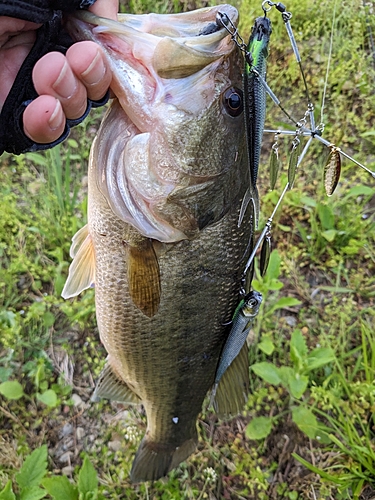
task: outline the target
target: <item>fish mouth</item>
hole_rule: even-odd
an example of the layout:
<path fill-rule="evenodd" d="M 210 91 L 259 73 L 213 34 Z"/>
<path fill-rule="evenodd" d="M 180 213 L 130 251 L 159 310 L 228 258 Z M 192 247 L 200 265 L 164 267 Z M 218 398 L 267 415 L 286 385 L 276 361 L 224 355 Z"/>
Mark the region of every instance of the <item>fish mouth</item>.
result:
<path fill-rule="evenodd" d="M 235 26 L 238 21 L 238 13 L 235 7 L 226 4 L 179 14 L 118 15 L 118 21 L 98 17 L 87 11 L 79 11 L 67 22 L 67 30 L 75 40 L 93 40 L 102 47 L 112 71 L 111 89 L 117 98 L 104 120 L 91 154 L 96 184 L 114 213 L 122 220 L 130 224 L 144 236 L 168 243 L 194 237 L 199 230 L 195 205 L 184 197 L 198 198 L 205 188 L 214 190 L 214 184 L 228 169 L 228 161 L 212 161 L 209 151 L 217 145 L 207 129 L 217 123 L 219 135 L 227 136 L 238 123 L 241 129 L 241 119 L 234 120 L 222 111 L 222 93 L 231 86 L 234 73 L 237 84 L 241 84 L 238 51 L 217 13 L 225 14 Z M 230 144 L 226 154 L 235 157 Z"/>
<path fill-rule="evenodd" d="M 144 15 L 118 14 L 118 21 L 98 17 L 87 11 L 79 11 L 67 22 L 67 29 L 75 40 L 90 39 L 101 43 L 112 51 L 112 55 L 117 52 L 121 58 L 134 59 L 150 71 L 161 78 L 183 78 L 197 72 L 208 64 L 233 51 L 233 45 L 230 36 L 222 24 L 217 19 L 218 12 L 225 14 L 235 26 L 238 21 L 238 10 L 231 5 L 225 4 L 217 6 L 205 8 L 190 12 L 175 14 L 148 14 Z M 117 36 L 116 43 L 110 37 Z"/>

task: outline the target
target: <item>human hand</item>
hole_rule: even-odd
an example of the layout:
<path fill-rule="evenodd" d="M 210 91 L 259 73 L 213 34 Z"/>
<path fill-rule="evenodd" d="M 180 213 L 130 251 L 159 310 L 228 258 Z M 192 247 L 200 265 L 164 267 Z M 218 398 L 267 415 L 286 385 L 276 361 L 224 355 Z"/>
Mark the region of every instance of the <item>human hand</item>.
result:
<path fill-rule="evenodd" d="M 49 143 L 58 139 L 64 131 L 66 118 L 75 119 L 83 115 L 87 105 L 87 97 L 93 100 L 98 100 L 103 97 L 109 86 L 112 76 L 104 55 L 102 49 L 92 41 L 84 41 L 73 44 L 68 50 L 65 56 L 59 52 L 51 52 L 42 57 L 35 65 L 33 71 L 33 82 L 39 97 L 32 101 L 25 110 L 23 116 L 24 133 L 33 141 L 39 143 Z M 34 44 L 36 37 L 36 30 L 42 25 L 22 20 L 3 16 L 0 19 L 0 66 L 1 70 L 0 93 L 0 111 L 13 84 L 15 78 L 24 60 Z M 100 16 L 116 19 L 118 8 L 118 0 L 98 0 L 89 10 Z"/>

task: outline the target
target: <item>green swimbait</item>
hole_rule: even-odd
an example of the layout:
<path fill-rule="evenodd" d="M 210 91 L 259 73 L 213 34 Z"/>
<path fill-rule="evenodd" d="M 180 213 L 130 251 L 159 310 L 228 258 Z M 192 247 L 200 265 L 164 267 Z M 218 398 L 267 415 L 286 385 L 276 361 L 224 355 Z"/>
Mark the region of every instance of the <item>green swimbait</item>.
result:
<path fill-rule="evenodd" d="M 247 394 L 246 387 L 240 387 L 248 384 L 248 380 L 239 385 L 237 380 L 229 380 L 225 381 L 225 378 L 231 378 L 231 373 L 227 371 L 230 366 L 239 356 L 245 345 L 246 339 L 253 323 L 259 311 L 260 306 L 262 302 L 262 294 L 256 291 L 251 291 L 245 297 L 238 306 L 234 314 L 232 327 L 223 349 L 216 374 L 211 399 L 215 408 L 218 413 L 227 413 L 225 399 L 225 395 L 229 393 L 227 385 L 232 387 L 232 390 L 242 390 L 244 394 Z M 245 353 L 246 362 L 248 363 L 247 350 L 246 348 Z M 226 373 L 229 377 L 223 377 Z M 220 381 L 224 383 L 219 385 Z"/>
<path fill-rule="evenodd" d="M 270 20 L 266 17 L 258 17 L 255 21 L 251 34 L 247 48 L 247 52 L 251 54 L 251 58 L 246 57 L 245 61 L 244 82 L 244 102 L 247 145 L 252 187 L 255 191 L 256 186 L 260 157 L 262 139 L 265 120 L 266 108 L 266 90 L 257 76 L 260 75 L 265 81 L 266 71 L 266 62 L 268 54 L 268 46 L 272 30 Z"/>

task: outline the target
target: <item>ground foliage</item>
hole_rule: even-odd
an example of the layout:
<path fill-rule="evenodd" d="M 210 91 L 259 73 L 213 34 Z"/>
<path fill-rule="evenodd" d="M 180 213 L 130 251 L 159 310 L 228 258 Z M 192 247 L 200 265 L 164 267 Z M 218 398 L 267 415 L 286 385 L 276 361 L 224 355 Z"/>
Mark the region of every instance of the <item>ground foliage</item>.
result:
<path fill-rule="evenodd" d="M 312 146 L 297 175 L 295 186 L 287 195 L 271 229 L 273 250 L 268 272 L 262 279 L 257 269 L 254 285 L 265 296 L 256 326 L 250 337 L 251 393 L 244 414 L 228 422 L 219 422 L 214 414 L 204 409 L 199 425 L 201 438 L 198 451 L 163 480 L 132 487 L 128 479 L 131 462 L 146 426 L 142 410 L 130 410 L 118 404 L 88 402 L 94 382 L 103 365 L 105 354 L 98 340 L 92 289 L 73 301 L 63 301 L 60 295 L 68 271 L 70 238 L 86 221 L 86 173 L 88 152 L 102 113 L 98 111 L 76 128 L 67 143 L 44 154 L 35 153 L 17 157 L 4 154 L 0 164 L 1 219 L 0 224 L 0 486 L 0 498 L 28 498 L 24 490 L 32 450 L 36 450 L 43 466 L 32 478 L 36 497 L 54 498 L 54 484 L 64 485 L 71 494 L 84 498 L 171 499 L 375 499 L 374 388 L 375 353 L 374 302 L 375 291 L 374 214 L 375 186 L 373 178 L 346 160 L 338 189 L 330 199 L 323 192 L 322 173 L 327 152 L 319 143 Z M 371 1 L 350 0 L 338 2 L 325 110 L 325 137 L 374 170 L 375 166 L 374 61 L 368 28 L 375 30 Z M 286 7 L 293 12 L 292 24 L 297 38 L 312 99 L 320 113 L 334 5 L 334 1 L 290 0 Z M 273 28 L 268 69 L 268 81 L 287 109 L 300 119 L 307 106 L 297 66 L 278 12 L 270 12 Z M 261 229 L 272 210 L 286 181 L 285 168 L 274 191 L 269 192 L 267 165 L 273 136 L 265 136 L 259 185 L 262 197 Z M 130 0 L 121 4 L 124 12 L 168 12 L 195 9 L 211 2 Z M 262 14 L 259 2 L 245 0 L 240 4 L 241 32 L 247 37 L 254 18 Z M 266 121 L 270 127 L 290 127 L 281 112 L 270 103 Z M 291 140 L 281 139 L 282 164 L 287 165 Z M 74 486 L 59 481 L 59 476 L 67 476 Z M 44 461 L 45 444 L 48 449 L 48 466 Z"/>

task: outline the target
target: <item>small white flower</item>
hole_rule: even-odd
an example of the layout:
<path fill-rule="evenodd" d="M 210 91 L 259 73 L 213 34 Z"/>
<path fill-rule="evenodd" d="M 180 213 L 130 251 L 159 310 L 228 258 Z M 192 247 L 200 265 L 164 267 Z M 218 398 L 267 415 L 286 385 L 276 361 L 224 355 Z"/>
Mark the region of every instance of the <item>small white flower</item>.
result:
<path fill-rule="evenodd" d="M 203 471 L 209 483 L 215 483 L 217 479 L 217 474 L 213 468 L 211 467 L 207 467 Z"/>
<path fill-rule="evenodd" d="M 137 442 L 140 434 L 136 426 L 129 426 L 124 429 L 124 436 L 125 440 L 130 442 L 133 443 Z"/>

